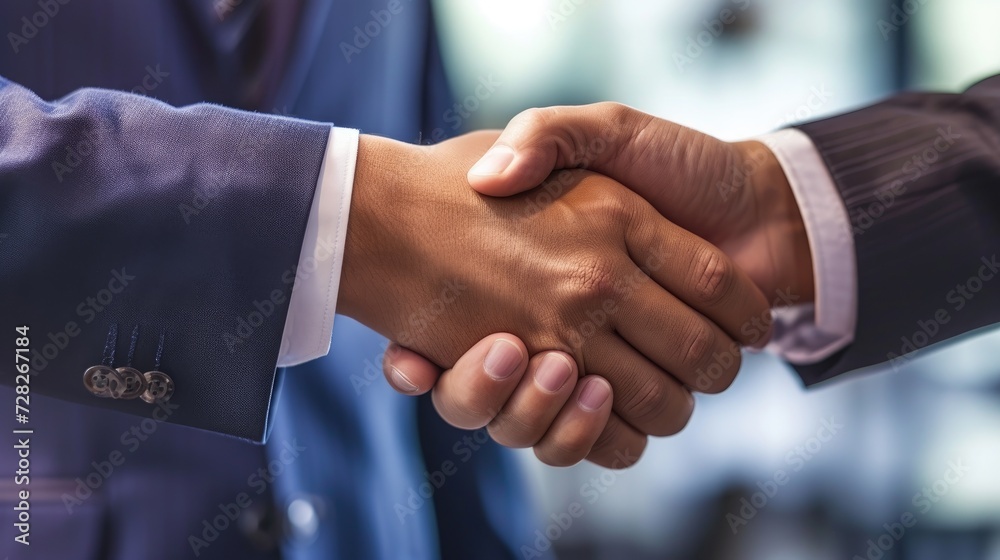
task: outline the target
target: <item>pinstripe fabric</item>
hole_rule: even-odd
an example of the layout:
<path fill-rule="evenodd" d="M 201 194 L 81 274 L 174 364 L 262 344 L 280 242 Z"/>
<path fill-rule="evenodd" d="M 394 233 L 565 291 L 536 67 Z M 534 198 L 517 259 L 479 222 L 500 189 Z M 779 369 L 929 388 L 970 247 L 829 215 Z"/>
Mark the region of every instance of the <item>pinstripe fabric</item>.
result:
<path fill-rule="evenodd" d="M 819 364 L 795 367 L 806 384 L 814 384 L 856 369 L 884 362 L 896 366 L 921 355 L 930 346 L 1000 320 L 1000 271 L 995 260 L 1000 251 L 1000 75 L 981 82 L 961 94 L 903 94 L 866 109 L 798 127 L 812 139 L 830 170 L 848 210 L 854 235 L 858 272 L 858 322 L 855 343 Z"/>

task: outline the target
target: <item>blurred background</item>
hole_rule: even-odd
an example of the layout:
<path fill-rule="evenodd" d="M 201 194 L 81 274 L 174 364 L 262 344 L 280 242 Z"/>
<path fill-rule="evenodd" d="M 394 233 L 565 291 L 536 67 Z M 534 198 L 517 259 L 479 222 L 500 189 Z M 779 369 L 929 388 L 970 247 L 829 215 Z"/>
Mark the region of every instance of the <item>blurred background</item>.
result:
<path fill-rule="evenodd" d="M 738 382 L 722 396 L 700 396 L 693 421 L 680 436 L 653 441 L 639 465 L 620 474 L 586 465 L 561 470 L 542 466 L 528 453 L 524 457 L 539 495 L 539 539 L 521 551 L 524 558 L 550 545 L 566 559 L 822 560 L 827 559 L 1000 559 L 1000 333 L 994 329 L 928 352 L 896 372 L 885 368 L 805 391 L 792 370 L 768 355 L 748 356 Z M 740 139 L 873 102 L 898 90 L 912 88 L 957 91 L 1000 70 L 1000 3 L 993 0 L 720 0 L 695 2 L 676 0 L 438 0 L 436 6 L 453 88 L 463 107 L 452 120 L 465 128 L 498 127 L 527 107 L 615 100 L 727 139 Z M 482 79 L 498 84 L 487 95 L 475 95 Z"/>

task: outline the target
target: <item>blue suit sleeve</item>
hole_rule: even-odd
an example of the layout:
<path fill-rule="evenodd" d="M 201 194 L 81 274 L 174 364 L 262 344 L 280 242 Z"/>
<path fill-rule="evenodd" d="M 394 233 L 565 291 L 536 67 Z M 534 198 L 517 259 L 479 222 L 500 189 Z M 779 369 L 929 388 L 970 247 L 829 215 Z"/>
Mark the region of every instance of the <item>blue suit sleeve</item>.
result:
<path fill-rule="evenodd" d="M 32 393 L 169 421 L 257 441 L 263 440 L 275 377 L 275 366 L 304 233 L 329 132 L 329 125 L 238 111 L 210 105 L 175 108 L 142 96 L 92 89 L 83 89 L 50 103 L 18 85 L 0 78 L 0 331 L 12 349 L 18 326 L 29 326 Z M 153 369 L 160 353 L 159 369 L 172 377 L 176 388 L 167 408 L 135 400 L 100 398 L 91 394 L 81 381 L 85 370 L 114 354 L 114 367 L 129 364 L 143 373 Z M 117 340 L 108 345 L 111 329 L 118 329 Z M 14 384 L 15 375 L 3 375 L 2 383 Z"/>

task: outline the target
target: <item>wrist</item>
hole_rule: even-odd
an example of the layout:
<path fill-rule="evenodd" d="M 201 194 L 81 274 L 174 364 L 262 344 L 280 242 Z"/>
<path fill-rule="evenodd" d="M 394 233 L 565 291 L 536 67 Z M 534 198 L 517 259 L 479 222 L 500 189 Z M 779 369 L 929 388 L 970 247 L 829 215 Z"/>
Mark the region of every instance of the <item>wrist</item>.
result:
<path fill-rule="evenodd" d="M 804 220 L 787 175 L 776 157 L 766 145 L 755 140 L 735 144 L 750 172 L 748 185 L 755 201 L 757 234 L 767 246 L 770 259 L 770 274 L 757 284 L 767 297 L 774 298 L 778 290 L 787 291 L 798 297 L 800 302 L 811 302 L 815 300 L 815 287 L 812 257 Z"/>
<path fill-rule="evenodd" d="M 393 236 L 387 232 L 392 224 L 398 224 L 406 218 L 400 210 L 408 206 L 407 195 L 410 190 L 404 187 L 410 183 L 410 175 L 418 147 L 373 135 L 360 135 L 357 160 L 345 245 L 343 266 L 337 304 L 337 313 L 353 318 L 365 324 L 370 324 L 379 304 L 392 295 L 388 283 L 395 275 L 386 273 L 385 266 L 396 261 L 404 250 L 389 242 Z"/>

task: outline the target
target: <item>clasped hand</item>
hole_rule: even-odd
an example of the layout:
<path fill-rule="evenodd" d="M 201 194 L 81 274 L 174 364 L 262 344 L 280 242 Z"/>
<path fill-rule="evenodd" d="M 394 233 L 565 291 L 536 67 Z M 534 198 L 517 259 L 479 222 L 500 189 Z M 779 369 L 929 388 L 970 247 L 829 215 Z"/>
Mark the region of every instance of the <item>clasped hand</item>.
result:
<path fill-rule="evenodd" d="M 617 171 L 640 195 L 604 175 L 582 170 L 551 171 L 578 166 L 578 147 L 564 137 L 585 143 L 598 134 L 586 130 L 607 116 L 601 112 L 632 110 L 605 104 L 553 113 L 569 121 L 563 125 L 546 120 L 538 111 L 517 117 L 501 138 L 494 132 L 473 133 L 433 146 L 413 146 L 365 135 L 360 146 L 338 309 L 395 341 L 385 356 L 385 372 L 391 386 L 413 396 L 430 390 L 438 413 L 455 426 L 471 429 L 487 426 L 493 438 L 505 446 L 532 447 L 543 462 L 564 466 L 586 459 L 614 468 L 626 467 L 642 453 L 648 436 L 674 435 L 686 425 L 694 407 L 693 391 L 717 393 L 730 385 L 740 367 L 740 345 L 761 345 L 769 338 L 769 304 L 761 289 L 769 274 L 754 262 L 740 267 L 722 246 L 760 252 L 759 219 L 751 229 L 745 216 L 727 225 L 734 234 L 712 238 L 698 220 L 720 223 L 727 218 L 720 205 L 711 218 L 684 216 L 685 212 L 704 214 L 716 201 L 714 178 L 730 169 L 746 150 L 659 120 L 673 131 L 686 131 L 690 138 L 667 135 L 675 141 L 638 178 L 619 171 L 635 154 L 626 150 L 626 137 L 645 115 L 629 111 L 617 137 L 607 137 L 607 153 L 588 163 L 598 171 Z M 670 211 L 665 213 L 647 183 L 678 191 Z M 468 170 L 495 144 L 471 175 Z"/>

